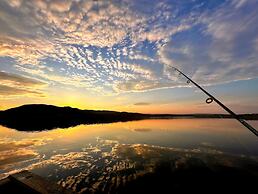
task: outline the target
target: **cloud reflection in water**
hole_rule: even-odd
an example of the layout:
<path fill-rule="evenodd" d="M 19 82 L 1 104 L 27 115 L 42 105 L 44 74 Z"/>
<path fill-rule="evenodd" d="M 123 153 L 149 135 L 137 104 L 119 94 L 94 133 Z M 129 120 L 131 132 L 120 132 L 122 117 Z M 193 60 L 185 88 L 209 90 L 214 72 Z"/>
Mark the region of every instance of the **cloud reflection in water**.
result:
<path fill-rule="evenodd" d="M 208 143 L 205 143 L 196 149 L 181 149 L 147 145 L 145 144 L 122 144 L 117 141 L 96 138 L 96 145 L 89 144 L 79 151 L 75 151 L 62 154 L 57 154 L 52 156 L 48 159 L 40 160 L 25 168 L 45 176 L 49 179 L 57 182 L 64 187 L 69 188 L 80 193 L 96 193 L 100 192 L 111 193 L 121 191 L 136 181 L 144 179 L 145 177 L 152 176 L 159 173 L 164 164 L 168 171 L 175 173 L 179 170 L 183 170 L 193 168 L 202 168 L 214 171 L 218 170 L 218 166 L 232 168 L 243 169 L 247 165 L 254 169 L 253 173 L 258 172 L 257 158 L 252 159 L 242 156 L 238 156 L 226 154 L 209 146 L 204 146 Z M 27 149 L 28 156 L 39 157 L 36 151 Z M 35 145 L 43 143 L 35 141 Z M 25 144 L 17 143 L 19 146 Z"/>
<path fill-rule="evenodd" d="M 37 152 L 35 148 L 39 146 L 45 145 L 49 141 L 51 141 L 51 138 L 47 138 L 43 139 L 44 138 L 27 139 L 15 140 L 8 138 L 1 138 L 0 141 L 0 168 L 2 169 L 0 172 L 9 170 L 16 167 L 18 165 L 20 165 L 33 162 L 31 161 L 34 160 L 39 160 L 45 156 L 42 156 Z M 5 176 L 4 175 L 0 175 L 0 178 Z"/>
<path fill-rule="evenodd" d="M 258 165 L 256 152 L 249 152 L 239 149 L 239 142 L 233 142 L 227 135 L 229 129 L 236 129 L 230 132 L 230 136 L 241 137 L 244 143 L 248 143 L 246 147 L 256 148 L 256 140 L 240 128 L 235 128 L 235 123 L 225 120 L 218 122 L 206 120 L 191 120 L 187 120 L 142 121 L 101 125 L 82 126 L 66 129 L 55 130 L 37 133 L 31 133 L 17 132 L 13 130 L 1 129 L 0 150 L 1 177 L 25 169 L 29 170 L 63 186 L 82 193 L 138 193 L 134 191 L 145 193 L 165 193 L 167 188 L 179 189 L 196 188 L 203 188 L 205 184 L 209 186 L 222 184 L 234 183 L 234 188 L 241 185 L 248 180 L 253 181 L 257 180 Z M 147 133 L 135 132 L 135 129 L 152 129 Z M 229 149 L 232 143 L 237 151 Z"/>

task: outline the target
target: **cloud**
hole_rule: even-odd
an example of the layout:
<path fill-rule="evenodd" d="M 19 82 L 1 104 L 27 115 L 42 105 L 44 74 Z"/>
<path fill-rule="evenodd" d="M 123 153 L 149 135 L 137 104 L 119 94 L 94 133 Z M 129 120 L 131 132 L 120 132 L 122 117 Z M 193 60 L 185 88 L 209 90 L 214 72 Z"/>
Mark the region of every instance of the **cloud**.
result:
<path fill-rule="evenodd" d="M 42 82 L 34 79 L 29 78 L 19 75 L 3 72 L 0 71 L 0 82 L 7 82 L 9 81 L 13 82 L 18 85 L 27 86 L 29 86 L 44 85 L 46 84 Z"/>
<path fill-rule="evenodd" d="M 144 102 L 139 102 L 137 103 L 136 103 L 133 105 L 140 106 L 150 105 L 152 103 Z"/>
<path fill-rule="evenodd" d="M 144 91 L 153 89 L 162 87 L 160 86 L 162 85 L 158 82 L 151 82 L 148 80 L 129 80 L 131 81 L 123 82 L 119 82 L 116 87 L 119 91 Z"/>
<path fill-rule="evenodd" d="M 38 88 L 46 86 L 46 84 L 40 81 L 26 77 L 19 75 L 3 72 L 0 71 L 0 95 L 3 96 L 10 96 L 29 95 L 41 97 L 45 96 L 43 92 L 39 90 L 38 89 Z"/>
<path fill-rule="evenodd" d="M 240 8 L 242 6 L 246 3 L 247 3 L 247 0 L 233 0 L 232 3 L 236 8 Z"/>
<path fill-rule="evenodd" d="M 70 8 L 72 3 L 71 1 L 61 0 L 54 0 L 50 2 L 50 9 L 54 11 L 63 12 L 69 11 Z"/>
<path fill-rule="evenodd" d="M 165 88 L 183 87 L 187 87 L 187 86 L 186 82 L 184 82 L 180 81 L 176 82 L 172 80 L 166 80 L 162 81 L 157 79 L 158 80 L 134 79 L 136 80 L 123 81 L 119 82 L 114 86 L 114 90 L 115 90 L 119 92 L 142 92 Z"/>
<path fill-rule="evenodd" d="M 185 22 L 175 25 L 172 24 L 159 26 L 161 21 L 164 23 L 168 21 L 171 16 L 170 11 L 171 7 L 163 3 L 149 3 L 148 8 L 157 14 L 150 15 L 148 12 L 142 12 L 143 4 L 138 2 L 135 8 L 135 2 L 120 1 L 122 2 L 102 1 L 95 2 L 91 1 L 63 1 L 56 0 L 52 1 L 21 1 L 13 6 L 13 2 L 6 1 L 2 2 L 0 12 L 3 19 L 1 23 L 6 27 L 0 30 L 1 50 L 0 55 L 15 58 L 18 64 L 14 67 L 32 76 L 37 76 L 50 82 L 73 85 L 87 88 L 93 90 L 97 88 L 103 87 L 107 90 L 113 90 L 115 83 L 122 80 L 133 80 L 144 79 L 152 81 L 156 78 L 153 68 L 141 64 L 142 62 L 151 63 L 157 62 L 153 57 L 142 53 L 140 48 L 137 45 L 147 41 L 157 43 L 167 38 L 172 35 L 190 28 L 189 22 Z M 48 72 L 47 68 L 41 68 L 48 66 L 42 61 L 46 59 L 62 63 L 61 68 L 66 75 L 56 74 L 60 69 L 57 64 L 53 68 L 53 73 Z M 74 79 L 77 77 L 84 77 L 84 79 Z M 116 49 L 116 45 L 123 45 Z"/>
<path fill-rule="evenodd" d="M 29 95 L 41 97 L 44 97 L 44 94 L 40 92 L 28 90 L 26 89 L 21 89 L 13 87 L 2 85 L 0 85 L 0 96 L 12 96 Z"/>
<path fill-rule="evenodd" d="M 165 63 L 164 74 L 168 76 L 169 79 L 173 80 L 176 76 L 172 70 L 171 66 L 177 67 L 201 84 L 216 84 L 240 80 L 256 78 L 258 74 L 258 59 L 256 47 L 256 42 L 258 35 L 258 27 L 257 23 L 258 15 L 256 10 L 258 5 L 256 1 L 242 1 L 241 6 L 234 1 L 226 1 L 218 8 L 212 12 L 203 12 L 198 19 L 198 26 L 189 30 L 184 33 L 180 34 L 159 50 L 160 60 Z M 195 38 L 188 38 L 190 37 L 197 37 Z"/>
<path fill-rule="evenodd" d="M 22 0 L 10 0 L 9 3 L 10 6 L 15 7 L 20 7 L 22 3 Z"/>
<path fill-rule="evenodd" d="M 15 64 L 10 68 L 10 72 L 14 71 L 46 81 L 49 86 L 65 85 L 69 87 L 76 87 L 103 94 L 136 91 L 143 91 L 169 87 L 185 86 L 184 82 L 179 81 L 171 71 L 172 64 L 180 68 L 199 82 L 209 84 L 217 84 L 242 79 L 248 79 L 257 77 L 257 59 L 256 55 L 258 47 L 256 1 L 235 1 L 235 0 L 217 3 L 208 11 L 209 2 L 191 2 L 185 11 L 185 2 L 154 1 L 147 3 L 136 1 L 87 1 L 81 0 L 75 1 L 61 0 L 45 1 L 41 0 L 29 1 L 0 1 L 1 26 L 0 33 L 0 57 L 10 57 L 15 60 Z M 16 88 L 25 90 L 28 88 Z"/>

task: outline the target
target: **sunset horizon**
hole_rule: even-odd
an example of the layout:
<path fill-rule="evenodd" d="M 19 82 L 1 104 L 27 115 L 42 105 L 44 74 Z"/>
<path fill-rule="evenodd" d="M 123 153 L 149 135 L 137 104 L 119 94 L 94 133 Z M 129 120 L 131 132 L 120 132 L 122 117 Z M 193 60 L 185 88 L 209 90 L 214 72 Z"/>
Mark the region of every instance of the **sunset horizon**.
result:
<path fill-rule="evenodd" d="M 257 15 L 256 10 L 257 3 L 253 1 L 241 1 L 195 2 L 189 3 L 168 1 L 149 3 L 146 8 L 143 2 L 126 1 L 122 2 L 96 1 L 29 1 L 14 0 L 10 1 L 2 1 L 0 9 L 1 16 L 0 43 L 0 110 L 22 105 L 37 103 L 76 107 L 82 109 L 97 109 L 149 113 L 220 113 L 224 111 L 214 103 L 207 105 L 205 101 L 207 97 L 183 77 L 174 72 L 171 67 L 177 67 L 194 80 L 205 88 L 238 113 L 256 112 L 258 108 L 258 85 L 257 44 L 258 36 L 256 19 Z M 237 27 L 242 25 L 241 29 Z"/>

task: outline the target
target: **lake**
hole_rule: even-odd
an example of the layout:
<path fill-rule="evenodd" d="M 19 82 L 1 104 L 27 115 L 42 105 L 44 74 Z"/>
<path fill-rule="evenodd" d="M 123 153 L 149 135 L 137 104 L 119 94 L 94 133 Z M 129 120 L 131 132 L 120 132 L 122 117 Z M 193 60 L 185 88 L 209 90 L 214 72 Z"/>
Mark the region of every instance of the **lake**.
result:
<path fill-rule="evenodd" d="M 248 176 L 246 172 L 257 178 L 258 170 L 258 138 L 233 119 L 156 119 L 113 123 L 109 124 L 81 125 L 65 129 L 59 129 L 37 132 L 22 132 L 0 126 L 0 178 L 21 170 L 26 169 L 68 188 L 81 193 L 122 193 L 124 187 L 128 193 L 133 192 L 133 188 L 137 188 L 139 192 L 146 186 L 146 182 L 151 185 L 154 180 L 160 184 L 168 184 L 168 171 L 175 172 L 179 170 L 194 169 L 198 168 L 198 175 L 205 182 L 206 170 L 222 172 L 222 168 L 238 169 L 242 177 Z M 180 175 L 175 175 L 173 179 L 176 185 L 180 185 Z M 249 121 L 253 126 L 258 128 L 258 121 Z M 184 177 L 182 180 L 190 184 L 194 181 Z M 163 187 L 155 188 L 151 191 L 162 191 Z M 161 181 L 160 176 L 167 179 Z M 216 181 L 219 177 L 213 177 Z"/>

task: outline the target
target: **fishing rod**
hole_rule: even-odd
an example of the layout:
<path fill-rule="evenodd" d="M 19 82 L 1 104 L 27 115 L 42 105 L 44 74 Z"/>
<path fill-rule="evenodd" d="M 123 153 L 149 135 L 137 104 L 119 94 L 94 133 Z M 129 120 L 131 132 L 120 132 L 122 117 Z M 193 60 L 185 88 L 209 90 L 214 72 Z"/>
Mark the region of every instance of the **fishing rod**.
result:
<path fill-rule="evenodd" d="M 194 81 L 186 75 L 181 71 L 178 69 L 174 67 L 171 68 L 173 69 L 179 73 L 179 75 L 183 75 L 187 80 L 188 85 L 190 82 L 192 83 L 202 91 L 208 96 L 210 97 L 206 99 L 206 103 L 209 104 L 213 102 L 214 101 L 219 105 L 226 111 L 235 119 L 241 123 L 244 126 L 248 129 L 255 135 L 258 137 L 258 131 L 253 127 L 241 118 L 226 106 L 212 95 L 204 89 Z"/>

